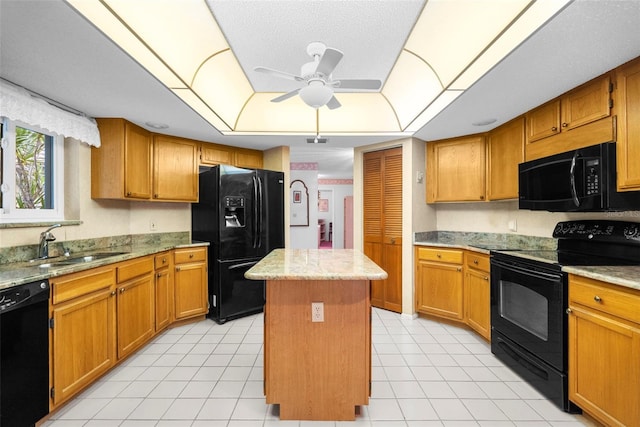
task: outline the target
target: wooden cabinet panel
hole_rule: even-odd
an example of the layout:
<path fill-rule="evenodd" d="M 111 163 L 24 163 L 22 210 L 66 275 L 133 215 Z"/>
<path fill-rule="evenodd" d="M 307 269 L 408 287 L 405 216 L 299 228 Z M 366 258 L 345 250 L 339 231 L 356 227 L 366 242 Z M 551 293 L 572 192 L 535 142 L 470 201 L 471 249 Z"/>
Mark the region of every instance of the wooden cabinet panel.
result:
<path fill-rule="evenodd" d="M 118 346 L 117 351 L 119 360 L 128 355 L 150 339 L 155 334 L 155 325 L 154 282 L 152 272 L 137 278 L 117 285 L 117 340 Z"/>
<path fill-rule="evenodd" d="M 153 154 L 154 163 L 153 176 L 153 198 L 157 200 L 170 201 L 198 201 L 198 144 L 194 141 L 161 135 L 154 135 Z"/>
<path fill-rule="evenodd" d="M 617 152 L 617 171 L 618 187 L 619 191 L 640 190 L 640 70 L 640 59 L 636 59 L 616 70 L 616 98 L 618 115 Z"/>
<path fill-rule="evenodd" d="M 205 165 L 212 165 L 210 166 L 221 164 L 233 165 L 235 162 L 235 153 L 231 147 L 214 144 L 202 143 L 200 147 L 200 164 Z"/>
<path fill-rule="evenodd" d="M 462 251 L 455 249 L 434 248 L 424 247 L 418 247 L 417 249 L 418 259 L 426 261 L 432 261 L 449 263 L 462 264 L 463 260 L 463 255 Z"/>
<path fill-rule="evenodd" d="M 569 373 L 569 398 L 586 412 L 606 425 L 610 425 L 635 427 L 640 426 L 640 406 L 636 403 L 640 392 L 640 345 L 640 325 L 631 319 L 615 316 L 608 313 L 614 313 L 621 316 L 636 312 L 640 301 L 640 292 L 577 276 L 569 275 Z M 612 292 L 627 295 L 622 301 L 615 303 L 611 302 Z M 598 296 L 605 295 L 600 302 L 593 299 L 594 294 Z"/>
<path fill-rule="evenodd" d="M 174 294 L 173 280 L 172 255 L 168 252 L 154 256 L 155 268 L 155 328 L 156 332 L 161 330 L 170 325 L 173 320 L 173 292 Z"/>
<path fill-rule="evenodd" d="M 402 148 L 394 148 L 387 150 L 365 153 L 363 160 L 363 178 L 366 183 L 363 194 L 364 253 L 388 273 L 388 279 L 372 282 L 371 301 L 373 306 L 398 312 L 402 312 L 402 153 Z"/>
<path fill-rule="evenodd" d="M 418 261 L 417 311 L 428 314 L 433 314 L 442 317 L 458 320 L 463 320 L 464 316 L 463 309 L 463 275 L 461 265 L 430 262 L 426 261 Z"/>
<path fill-rule="evenodd" d="M 147 199 L 151 197 L 152 142 L 151 133 L 137 126 L 122 119 L 97 119 L 99 129 L 101 137 L 101 148 L 91 147 L 91 197 L 95 199 Z"/>
<path fill-rule="evenodd" d="M 596 79 L 569 92 L 561 98 L 561 125 L 562 131 L 570 130 L 608 116 L 610 115 L 610 94 L 612 90 L 610 78 L 608 74 L 606 77 Z"/>
<path fill-rule="evenodd" d="M 235 157 L 235 166 L 242 168 L 255 169 L 261 169 L 263 166 L 263 154 L 261 151 L 255 150 L 236 148 L 234 153 Z"/>
<path fill-rule="evenodd" d="M 485 199 L 486 153 L 485 137 L 481 135 L 472 136 L 427 143 L 427 202 L 478 201 Z"/>
<path fill-rule="evenodd" d="M 489 256 L 475 253 L 476 252 L 465 252 L 465 263 L 464 302 L 465 322 L 473 329 L 487 340 L 491 340 L 490 301 L 490 261 Z"/>
<path fill-rule="evenodd" d="M 523 116 L 516 119 L 489 132 L 487 138 L 487 168 L 488 172 L 487 181 L 487 200 L 517 199 L 519 194 L 518 181 L 518 164 L 524 161 L 525 127 Z"/>
<path fill-rule="evenodd" d="M 87 274 L 83 281 L 80 273 L 74 274 L 71 280 L 64 276 L 50 280 L 54 293 L 58 283 L 85 283 L 83 287 L 87 292 L 83 294 L 76 294 L 74 298 L 52 306 L 53 325 L 51 338 L 52 368 L 52 408 L 69 399 L 112 367 L 116 360 L 115 301 L 114 294 L 115 276 L 113 270 L 110 270 L 110 284 L 105 287 L 103 274 Z M 91 282 L 97 282 L 94 286 Z"/>
<path fill-rule="evenodd" d="M 560 120 L 560 100 L 557 99 L 542 105 L 526 113 L 526 122 L 527 140 L 529 143 L 557 134 L 561 131 Z"/>
<path fill-rule="evenodd" d="M 207 249 L 204 248 L 175 249 L 174 302 L 174 313 L 176 319 L 183 319 L 206 314 L 208 310 L 207 300 L 208 292 L 207 267 L 206 257 Z M 201 261 L 196 261 L 199 259 L 205 259 Z"/>

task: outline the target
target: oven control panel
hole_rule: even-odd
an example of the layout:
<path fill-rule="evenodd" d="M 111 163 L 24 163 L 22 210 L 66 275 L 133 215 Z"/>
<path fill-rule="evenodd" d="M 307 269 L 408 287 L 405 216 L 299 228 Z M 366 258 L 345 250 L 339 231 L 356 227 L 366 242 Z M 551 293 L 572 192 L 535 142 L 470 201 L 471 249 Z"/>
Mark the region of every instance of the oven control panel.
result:
<path fill-rule="evenodd" d="M 634 245 L 640 245 L 640 223 L 622 221 L 600 220 L 581 220 L 579 221 L 569 221 L 559 222 L 556 226 L 553 233 L 554 238 L 578 240 L 589 240 L 613 243 L 622 243 Z"/>

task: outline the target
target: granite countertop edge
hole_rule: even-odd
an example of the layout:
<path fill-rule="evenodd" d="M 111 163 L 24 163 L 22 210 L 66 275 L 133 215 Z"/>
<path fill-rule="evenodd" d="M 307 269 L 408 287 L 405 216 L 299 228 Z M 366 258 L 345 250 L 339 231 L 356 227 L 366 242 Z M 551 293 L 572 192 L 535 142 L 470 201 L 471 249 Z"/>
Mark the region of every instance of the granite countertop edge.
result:
<path fill-rule="evenodd" d="M 209 246 L 209 242 L 202 242 L 194 241 L 189 243 L 171 244 L 139 244 L 116 247 L 111 247 L 98 250 L 94 250 L 84 253 L 72 254 L 72 257 L 89 255 L 98 252 L 111 252 L 115 255 L 92 261 L 70 265 L 55 265 L 55 258 L 51 260 L 54 264 L 50 267 L 40 267 L 39 265 L 48 260 L 44 260 L 33 265 L 28 265 L 28 263 L 16 263 L 16 265 L 7 265 L 0 267 L 0 290 L 27 283 L 48 279 L 59 276 L 83 271 L 124 261 L 131 259 L 163 252 L 171 249 L 205 246 Z"/>

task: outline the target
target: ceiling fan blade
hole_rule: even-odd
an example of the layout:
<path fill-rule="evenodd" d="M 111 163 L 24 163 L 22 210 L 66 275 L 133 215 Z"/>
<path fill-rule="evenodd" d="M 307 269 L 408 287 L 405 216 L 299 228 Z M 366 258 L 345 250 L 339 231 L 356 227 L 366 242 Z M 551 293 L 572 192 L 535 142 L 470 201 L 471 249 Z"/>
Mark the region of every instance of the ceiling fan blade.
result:
<path fill-rule="evenodd" d="M 381 87 L 381 81 L 373 79 L 372 80 L 364 79 L 340 79 L 342 80 L 337 80 L 331 83 L 334 87 L 342 89 L 357 89 L 376 90 Z"/>
<path fill-rule="evenodd" d="M 277 97 L 272 99 L 271 102 L 280 102 L 290 98 L 296 95 L 297 95 L 300 90 L 301 89 L 297 89 L 293 91 L 291 91 L 289 92 Z"/>
<path fill-rule="evenodd" d="M 259 67 L 254 67 L 254 71 L 260 72 L 287 79 L 297 81 L 304 81 L 303 77 L 298 76 L 288 73 L 280 71 L 265 67 Z"/>
<path fill-rule="evenodd" d="M 328 108 L 332 110 L 341 107 L 341 105 L 340 103 L 335 96 L 331 96 L 333 97 L 327 102 L 329 103 L 326 104 Z"/>
<path fill-rule="evenodd" d="M 332 48 L 326 48 L 320 60 L 316 69 L 316 72 L 329 76 L 333 71 L 342 58 L 344 54 L 340 51 Z"/>

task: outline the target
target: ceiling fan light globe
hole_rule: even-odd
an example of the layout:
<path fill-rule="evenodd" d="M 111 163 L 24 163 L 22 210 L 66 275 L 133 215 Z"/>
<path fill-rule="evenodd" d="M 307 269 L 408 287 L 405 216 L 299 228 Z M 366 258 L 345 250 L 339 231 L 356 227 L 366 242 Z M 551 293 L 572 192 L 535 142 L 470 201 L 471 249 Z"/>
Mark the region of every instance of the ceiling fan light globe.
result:
<path fill-rule="evenodd" d="M 314 108 L 319 108 L 327 104 L 333 95 L 333 90 L 321 83 L 317 84 L 312 83 L 307 86 L 303 88 L 299 91 L 299 95 L 306 104 Z"/>

